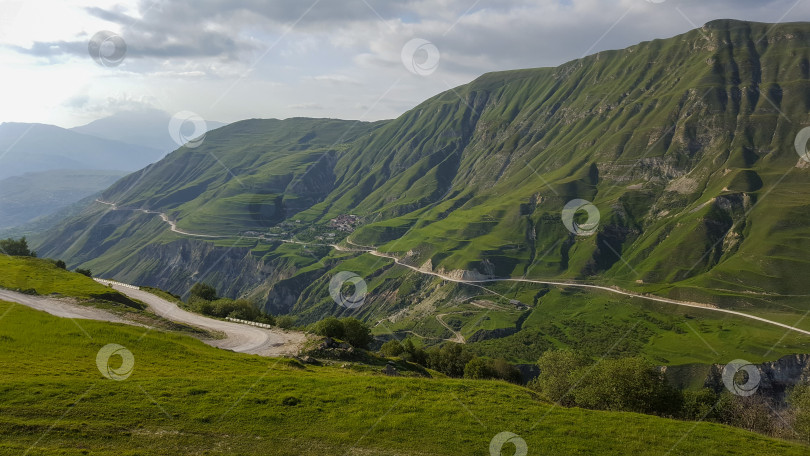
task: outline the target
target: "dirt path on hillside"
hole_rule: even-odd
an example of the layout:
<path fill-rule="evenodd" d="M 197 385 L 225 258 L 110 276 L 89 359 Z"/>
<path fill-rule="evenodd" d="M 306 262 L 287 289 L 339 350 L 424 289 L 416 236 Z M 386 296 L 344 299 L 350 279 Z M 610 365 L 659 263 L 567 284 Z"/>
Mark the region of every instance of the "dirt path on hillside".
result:
<path fill-rule="evenodd" d="M 89 306 L 83 306 L 72 302 L 66 298 L 57 298 L 34 295 L 30 295 L 3 289 L 0 289 L 0 300 L 17 303 L 38 310 L 43 311 L 52 315 L 63 318 L 97 320 L 110 322 L 131 324 L 141 326 L 142 324 L 129 321 L 117 315 L 105 310 Z"/>
<path fill-rule="evenodd" d="M 249 353 L 272 357 L 298 354 L 306 340 L 305 334 L 299 332 L 260 328 L 248 325 L 217 320 L 180 309 L 176 304 L 145 291 L 127 287 L 113 283 L 113 288 L 129 297 L 145 302 L 154 313 L 171 321 L 225 334 L 224 339 L 203 339 L 204 343 L 220 348 L 242 353 Z M 24 294 L 0 288 L 0 300 L 16 303 L 63 318 L 93 320 L 147 327 L 142 323 L 130 320 L 103 309 L 77 304 L 66 298 L 58 298 Z"/>
<path fill-rule="evenodd" d="M 300 332 L 261 328 L 243 324 L 218 320 L 183 310 L 176 304 L 143 290 L 129 288 L 113 283 L 113 288 L 130 297 L 146 303 L 154 313 L 167 319 L 212 331 L 223 333 L 227 336 L 223 339 L 203 341 L 208 344 L 216 347 L 242 353 L 258 354 L 264 356 L 294 355 L 298 353 L 306 340 L 305 334 Z"/>
<path fill-rule="evenodd" d="M 449 314 L 439 314 L 435 316 L 439 323 L 453 334 L 454 334 L 454 338 L 449 340 L 457 343 L 464 344 L 466 343 L 464 336 L 459 332 L 455 330 L 446 323 L 443 319 L 444 315 L 445 316 Z"/>

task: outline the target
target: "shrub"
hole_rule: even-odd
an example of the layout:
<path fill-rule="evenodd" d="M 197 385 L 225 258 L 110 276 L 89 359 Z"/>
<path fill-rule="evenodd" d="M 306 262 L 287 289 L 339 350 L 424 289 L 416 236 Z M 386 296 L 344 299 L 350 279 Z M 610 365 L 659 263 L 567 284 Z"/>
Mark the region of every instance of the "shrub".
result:
<path fill-rule="evenodd" d="M 406 339 L 402 344 L 404 352 L 404 358 L 409 361 L 419 364 L 425 367 L 430 367 L 429 358 L 428 354 L 425 350 L 415 347 L 411 339 Z"/>
<path fill-rule="evenodd" d="M 355 318 L 348 317 L 340 320 L 340 322 L 343 326 L 343 339 L 354 347 L 357 348 L 366 349 L 373 340 L 370 327 L 366 324 Z"/>
<path fill-rule="evenodd" d="M 718 395 L 712 390 L 708 388 L 703 388 L 699 390 L 684 390 L 682 393 L 682 405 L 680 414 L 680 418 L 688 420 L 716 420 L 716 415 L 715 406 L 718 402 Z"/>
<path fill-rule="evenodd" d="M 601 410 L 629 411 L 643 413 L 675 414 L 680 408 L 680 397 L 677 391 L 668 384 L 661 370 L 643 358 L 635 357 L 610 360 L 604 360 L 592 368 L 580 369 L 576 375 L 582 379 L 573 392 L 577 405 L 582 407 Z"/>
<path fill-rule="evenodd" d="M 197 297 L 209 301 L 214 301 L 218 299 L 217 293 L 215 287 L 205 283 L 200 282 L 191 287 L 190 293 L 190 297 Z"/>
<path fill-rule="evenodd" d="M 4 253 L 11 256 L 20 256 L 37 257 L 36 252 L 29 250 L 26 238 L 24 236 L 17 240 L 12 238 L 8 238 L 4 240 L 0 240 L 0 252 Z"/>
<path fill-rule="evenodd" d="M 92 272 L 88 269 L 86 269 L 78 268 L 74 271 L 80 274 L 84 275 L 88 277 L 92 277 Z"/>
<path fill-rule="evenodd" d="M 428 362 L 432 368 L 452 377 L 461 378 L 464 374 L 464 370 L 467 363 L 472 359 L 472 355 L 466 351 L 462 345 L 454 343 L 446 343 L 439 349 L 434 349 L 428 352 Z"/>
<path fill-rule="evenodd" d="M 474 357 L 465 365 L 464 372 L 464 378 L 477 379 L 499 379 L 508 381 L 514 383 L 520 383 L 522 378 L 518 369 L 503 359 L 492 360 L 492 359 L 480 357 Z"/>
<path fill-rule="evenodd" d="M 474 357 L 465 365 L 464 372 L 464 378 L 473 379 L 490 379 L 495 378 L 495 373 L 490 359 L 479 357 Z"/>
<path fill-rule="evenodd" d="M 276 325 L 280 328 L 285 329 L 289 329 L 295 326 L 296 321 L 294 317 L 285 315 L 286 316 L 281 316 L 276 318 Z"/>
<path fill-rule="evenodd" d="M 328 317 L 322 320 L 321 320 L 315 324 L 313 330 L 316 334 L 327 337 L 343 339 L 344 335 L 344 326 L 341 321 L 334 317 Z"/>
<path fill-rule="evenodd" d="M 493 367 L 496 374 L 496 378 L 504 380 L 512 383 L 521 384 L 523 379 L 519 369 L 510 363 L 503 359 L 500 358 L 493 361 Z"/>
<path fill-rule="evenodd" d="M 402 344 L 397 339 L 393 339 L 384 343 L 381 347 L 379 351 L 383 356 L 391 357 L 395 357 L 404 354 L 405 350 Z"/>
<path fill-rule="evenodd" d="M 769 435 L 776 435 L 777 427 L 783 418 L 774 415 L 774 407 L 767 398 L 757 394 L 750 396 L 738 396 L 724 390 L 716 406 L 714 420 L 726 424 Z"/>
<path fill-rule="evenodd" d="M 806 442 L 810 441 L 810 383 L 803 382 L 793 388 L 788 395 L 788 402 L 794 411 L 795 416 L 793 428 L 802 440 Z"/>
<path fill-rule="evenodd" d="M 577 379 L 573 377 L 577 371 L 589 364 L 589 360 L 582 354 L 568 350 L 549 350 L 543 353 L 537 363 L 541 373 L 529 386 L 538 391 L 551 401 L 567 406 L 574 406 L 574 400 L 570 393 Z"/>

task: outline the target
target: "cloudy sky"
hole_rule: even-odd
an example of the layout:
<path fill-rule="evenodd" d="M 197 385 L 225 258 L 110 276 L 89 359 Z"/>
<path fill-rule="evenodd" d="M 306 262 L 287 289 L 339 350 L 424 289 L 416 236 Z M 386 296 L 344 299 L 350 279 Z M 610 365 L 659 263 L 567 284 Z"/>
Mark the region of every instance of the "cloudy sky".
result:
<path fill-rule="evenodd" d="M 770 22 L 810 20 L 810 0 L 299 0 L 70 0 L 0 0 L 0 101 L 0 122 L 11 121 L 51 123 L 67 127 L 83 124 L 118 111 L 157 108 L 167 112 L 192 111 L 207 119 L 229 122 L 245 118 L 328 117 L 371 120 L 395 117 L 428 97 L 471 80 L 484 72 L 529 67 L 552 66 L 602 50 L 625 47 L 646 40 L 672 36 L 722 17 Z"/>

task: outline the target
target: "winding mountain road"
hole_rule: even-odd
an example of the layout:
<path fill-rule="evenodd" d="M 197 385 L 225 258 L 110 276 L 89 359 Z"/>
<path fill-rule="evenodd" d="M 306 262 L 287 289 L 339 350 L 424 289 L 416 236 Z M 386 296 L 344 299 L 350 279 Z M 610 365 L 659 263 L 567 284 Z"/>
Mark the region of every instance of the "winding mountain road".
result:
<path fill-rule="evenodd" d="M 132 324 L 142 326 L 142 324 L 132 322 L 105 310 L 93 307 L 79 305 L 64 299 L 25 294 L 4 289 L 0 289 L 0 300 L 17 303 L 38 310 L 46 312 L 57 317 L 75 319 L 84 319 L 97 320 L 111 322 Z"/>
<path fill-rule="evenodd" d="M 368 253 L 375 256 L 392 260 L 398 265 L 405 267 L 422 274 L 429 275 L 448 281 L 470 285 L 481 288 L 491 293 L 499 294 L 486 288 L 480 284 L 499 282 L 519 282 L 546 285 L 581 288 L 597 290 L 650 301 L 723 313 L 761 322 L 810 336 L 810 331 L 802 329 L 782 323 L 737 311 L 720 308 L 710 304 L 683 301 L 632 292 L 614 287 L 558 281 L 515 278 L 460 279 L 436 272 L 422 269 L 402 262 L 398 257 L 382 253 L 371 247 L 353 244 L 347 238 L 347 242 L 358 248 L 348 248 L 334 244 L 326 244 L 308 243 L 294 240 L 274 239 L 274 241 L 304 245 L 310 245 L 329 246 L 339 251 L 360 252 Z M 223 236 L 214 236 L 177 230 L 175 224 L 169 220 L 166 214 L 159 212 L 140 209 L 120 209 L 113 203 L 97 200 L 100 203 L 112 206 L 113 210 L 134 210 L 158 215 L 169 224 L 173 232 L 190 236 L 218 238 Z"/>
<path fill-rule="evenodd" d="M 211 331 L 220 332 L 226 335 L 225 339 L 207 340 L 203 342 L 216 347 L 242 353 L 248 353 L 269 356 L 296 355 L 306 340 L 306 336 L 302 333 L 273 329 L 260 328 L 248 325 L 218 320 L 183 310 L 176 304 L 146 291 L 132 288 L 113 282 L 111 286 L 116 290 L 130 297 L 146 303 L 154 313 L 169 320 L 193 326 Z"/>
<path fill-rule="evenodd" d="M 130 297 L 145 302 L 154 313 L 169 320 L 225 334 L 224 339 L 208 339 L 202 341 L 212 346 L 237 352 L 255 354 L 272 357 L 298 354 L 307 337 L 302 333 L 277 329 L 266 329 L 243 324 L 223 321 L 210 318 L 180 309 L 176 304 L 145 291 L 130 286 L 97 279 L 100 283 L 111 284 L 114 289 Z M 93 307 L 76 304 L 67 299 L 28 295 L 0 288 L 0 300 L 17 303 L 62 318 L 95 320 L 144 326 L 142 323 L 134 322 L 105 310 Z"/>

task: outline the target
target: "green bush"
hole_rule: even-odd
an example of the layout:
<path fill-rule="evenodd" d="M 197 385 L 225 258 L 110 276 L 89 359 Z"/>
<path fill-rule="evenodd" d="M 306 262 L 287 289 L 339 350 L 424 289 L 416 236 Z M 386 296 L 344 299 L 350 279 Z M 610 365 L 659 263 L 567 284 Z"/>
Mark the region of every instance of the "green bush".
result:
<path fill-rule="evenodd" d="M 192 286 L 190 293 L 190 297 L 197 297 L 209 301 L 214 301 L 218 299 L 217 293 L 215 287 L 205 283 L 199 282 Z"/>
<path fill-rule="evenodd" d="M 403 345 L 397 339 L 393 339 L 384 343 L 378 352 L 384 356 L 390 357 L 394 357 L 399 356 L 405 352 Z"/>
<path fill-rule="evenodd" d="M 8 238 L 4 240 L 0 240 L 0 253 L 4 253 L 11 256 L 20 256 L 37 257 L 36 252 L 29 250 L 26 238 L 23 237 L 18 240 L 12 238 Z"/>
<path fill-rule="evenodd" d="M 668 384 L 661 370 L 649 361 L 639 357 L 602 360 L 592 368 L 581 369 L 575 374 L 581 378 L 573 393 L 577 405 L 581 407 L 600 410 L 625 411 L 671 415 L 678 413 L 681 406 L 679 393 Z"/>
<path fill-rule="evenodd" d="M 296 322 L 295 317 L 286 315 L 282 316 L 276 318 L 276 325 L 280 328 L 285 329 L 289 329 L 295 326 Z"/>
<path fill-rule="evenodd" d="M 473 379 L 490 379 L 495 378 L 495 373 L 490 359 L 479 357 L 474 357 L 465 365 L 464 372 L 464 378 Z"/>
<path fill-rule="evenodd" d="M 588 358 L 581 354 L 570 350 L 548 350 L 542 354 L 537 363 L 540 370 L 540 375 L 528 385 L 538 391 L 550 400 L 565 406 L 574 406 L 574 399 L 571 395 L 571 391 L 576 381 L 575 373 L 589 364 Z"/>
<path fill-rule="evenodd" d="M 424 350 L 416 347 L 410 338 L 405 340 L 402 344 L 403 350 L 403 357 L 408 361 L 416 363 L 421 365 L 425 367 L 430 367 L 429 358 L 428 353 Z"/>
<path fill-rule="evenodd" d="M 373 340 L 370 327 L 356 318 L 348 317 L 340 320 L 340 322 L 343 326 L 343 339 L 354 347 L 359 348 L 366 349 Z"/>
<path fill-rule="evenodd" d="M 427 353 L 429 366 L 430 367 L 452 377 L 463 377 L 466 364 L 472 359 L 473 355 L 466 350 L 463 345 L 452 343 L 447 343 L 438 349 L 432 349 Z"/>
<path fill-rule="evenodd" d="M 794 421 L 793 428 L 800 439 L 806 442 L 810 442 L 810 383 L 804 382 L 794 387 L 790 392 L 788 396 L 788 403 L 794 411 Z"/>
<path fill-rule="evenodd" d="M 520 383 L 522 378 L 518 369 L 505 360 L 501 359 L 494 360 L 482 357 L 474 357 L 465 365 L 464 372 L 464 378 L 475 379 L 499 379 L 515 383 Z"/>
<path fill-rule="evenodd" d="M 66 270 L 66 263 L 62 260 L 47 259 L 49 261 L 58 268 L 65 270 Z"/>
<path fill-rule="evenodd" d="M 77 268 L 76 270 L 75 268 L 75 272 L 86 276 L 88 277 L 92 277 L 92 272 L 88 269 Z"/>
<path fill-rule="evenodd" d="M 344 325 L 340 320 L 334 317 L 328 317 L 322 320 L 321 320 L 314 325 L 313 332 L 321 336 L 342 339 L 344 338 Z"/>

